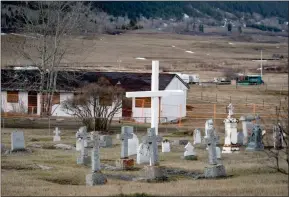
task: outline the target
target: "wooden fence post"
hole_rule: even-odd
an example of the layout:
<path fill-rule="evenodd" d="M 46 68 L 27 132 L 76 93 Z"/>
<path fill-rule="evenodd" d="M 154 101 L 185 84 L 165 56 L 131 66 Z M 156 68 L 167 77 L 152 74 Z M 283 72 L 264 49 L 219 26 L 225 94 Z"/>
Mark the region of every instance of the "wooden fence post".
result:
<path fill-rule="evenodd" d="M 263 109 L 264 107 L 264 98 L 263 100 Z"/>
<path fill-rule="evenodd" d="M 246 97 L 246 107 L 247 105 L 247 95 Z"/>
<path fill-rule="evenodd" d="M 230 97 L 230 104 L 231 102 L 231 95 Z"/>
<path fill-rule="evenodd" d="M 214 123 L 215 125 L 216 113 L 216 104 L 213 105 L 214 109 L 214 116 L 213 114 Z"/>
<path fill-rule="evenodd" d="M 180 104 L 180 113 L 179 122 L 178 126 L 180 127 L 181 126 L 181 122 L 182 112 L 182 104 Z"/>
<path fill-rule="evenodd" d="M 216 104 L 217 102 L 217 93 L 216 95 Z"/>
<path fill-rule="evenodd" d="M 253 113 L 255 116 L 256 112 L 256 106 L 257 105 L 253 104 Z"/>

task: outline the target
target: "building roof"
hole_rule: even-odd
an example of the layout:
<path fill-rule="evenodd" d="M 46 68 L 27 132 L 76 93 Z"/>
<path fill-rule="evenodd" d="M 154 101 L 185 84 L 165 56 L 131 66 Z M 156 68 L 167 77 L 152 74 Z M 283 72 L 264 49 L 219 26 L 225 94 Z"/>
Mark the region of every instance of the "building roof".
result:
<path fill-rule="evenodd" d="M 100 77 L 104 77 L 109 80 L 112 85 L 116 85 L 118 83 L 127 91 L 149 91 L 151 88 L 151 73 L 140 73 L 118 72 L 97 72 L 75 71 L 58 71 L 57 77 L 56 86 L 57 91 L 75 91 L 82 86 L 89 83 L 96 83 Z M 35 91 L 39 91 L 40 87 L 40 74 L 39 70 L 23 70 L 1 69 L 1 90 Z M 164 90 L 175 76 L 189 89 L 189 86 L 178 76 L 174 74 L 160 73 L 159 78 L 159 90 Z"/>

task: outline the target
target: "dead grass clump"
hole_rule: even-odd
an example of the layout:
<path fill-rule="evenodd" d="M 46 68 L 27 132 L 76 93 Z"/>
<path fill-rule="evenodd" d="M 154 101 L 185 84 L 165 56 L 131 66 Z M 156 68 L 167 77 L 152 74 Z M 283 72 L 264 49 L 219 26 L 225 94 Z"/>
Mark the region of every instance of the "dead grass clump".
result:
<path fill-rule="evenodd" d="M 33 142 L 40 141 L 40 140 L 35 138 L 31 138 L 30 141 Z"/>
<path fill-rule="evenodd" d="M 34 170 L 37 168 L 31 164 L 27 164 L 18 162 L 12 162 L 2 161 L 1 166 L 2 169 L 9 170 Z"/>
<path fill-rule="evenodd" d="M 81 177 L 76 175 L 75 173 L 57 173 L 59 174 L 54 174 L 46 176 L 43 176 L 39 177 L 39 179 L 50 182 L 55 183 L 61 185 L 84 185 L 85 183 L 85 182 L 84 178 Z"/>
<path fill-rule="evenodd" d="M 43 144 L 42 147 L 44 149 L 55 149 L 57 148 L 53 145 L 55 144 Z"/>

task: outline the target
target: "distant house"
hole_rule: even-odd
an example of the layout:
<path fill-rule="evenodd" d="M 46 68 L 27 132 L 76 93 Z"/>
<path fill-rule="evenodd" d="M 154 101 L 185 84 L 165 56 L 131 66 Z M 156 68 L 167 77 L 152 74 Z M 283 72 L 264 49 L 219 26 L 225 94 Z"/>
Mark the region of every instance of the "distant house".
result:
<path fill-rule="evenodd" d="M 149 91 L 151 88 L 151 73 L 108 72 L 91 72 L 59 71 L 56 86 L 56 92 L 53 99 L 52 116 L 68 117 L 71 116 L 61 109 L 61 102 L 74 96 L 77 89 L 82 85 L 90 83 L 96 83 L 100 77 L 104 77 L 109 80 L 112 85 L 120 85 L 126 92 L 133 91 Z M 41 114 L 41 95 L 39 92 L 39 70 L 23 70 L 1 69 L 1 108 L 2 112 L 6 112 L 39 115 Z M 189 87 L 177 74 L 170 74 L 160 73 L 159 78 L 159 90 L 184 90 L 185 94 L 181 96 L 175 96 L 165 97 L 160 99 L 160 118 L 161 122 L 172 121 L 186 116 L 186 105 L 187 91 Z M 127 102 L 123 103 L 122 110 L 114 116 L 115 119 L 126 118 L 133 118 L 137 121 L 142 122 L 150 122 L 150 108 L 151 98 L 134 98 Z"/>

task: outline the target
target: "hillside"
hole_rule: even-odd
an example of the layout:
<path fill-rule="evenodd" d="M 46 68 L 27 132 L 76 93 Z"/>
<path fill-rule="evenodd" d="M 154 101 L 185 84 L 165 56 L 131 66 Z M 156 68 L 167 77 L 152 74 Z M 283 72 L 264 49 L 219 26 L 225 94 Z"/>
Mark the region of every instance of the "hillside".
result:
<path fill-rule="evenodd" d="M 288 2 L 216 2 L 178 2 L 168 1 L 164 2 L 158 1 L 152 2 L 144 1 L 134 2 L 136 1 L 125 2 L 119 1 L 111 2 L 107 1 L 105 2 L 97 1 L 91 2 L 87 1 L 83 4 L 90 5 L 95 16 L 93 18 L 95 26 L 105 26 L 99 33 L 110 33 L 115 31 L 115 29 L 122 29 L 122 30 L 143 28 L 148 29 L 155 29 L 168 31 L 178 33 L 182 33 L 197 30 L 199 25 L 211 26 L 227 26 L 230 22 L 237 30 L 237 27 L 248 27 L 266 31 L 275 32 L 288 31 Z M 23 2 L 15 2 L 1 1 L 1 24 L 2 28 L 14 28 L 18 15 L 18 11 L 27 3 Z M 31 13 L 36 11 L 35 2 L 28 2 Z"/>

